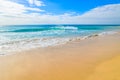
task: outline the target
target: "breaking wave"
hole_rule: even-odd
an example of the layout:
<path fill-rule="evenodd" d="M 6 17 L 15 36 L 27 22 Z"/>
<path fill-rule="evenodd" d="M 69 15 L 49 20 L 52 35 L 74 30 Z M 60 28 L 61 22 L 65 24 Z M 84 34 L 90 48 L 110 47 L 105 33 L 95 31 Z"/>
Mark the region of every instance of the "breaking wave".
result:
<path fill-rule="evenodd" d="M 18 52 L 20 51 L 27 50 L 40 47 L 42 48 L 51 46 L 55 46 L 64 44 L 68 43 L 72 41 L 81 40 L 92 38 L 97 36 L 101 36 L 114 34 L 118 32 L 110 31 L 108 32 L 103 32 L 98 34 L 94 34 L 86 36 L 76 37 L 63 37 L 65 38 L 61 37 L 62 38 L 58 37 L 53 37 L 39 38 L 24 39 L 18 40 L 8 40 L 8 38 L 4 37 L 1 36 L 0 39 L 1 37 L 0 42 L 1 42 L 0 47 L 0 55 L 9 55 L 10 53 L 18 51 Z"/>

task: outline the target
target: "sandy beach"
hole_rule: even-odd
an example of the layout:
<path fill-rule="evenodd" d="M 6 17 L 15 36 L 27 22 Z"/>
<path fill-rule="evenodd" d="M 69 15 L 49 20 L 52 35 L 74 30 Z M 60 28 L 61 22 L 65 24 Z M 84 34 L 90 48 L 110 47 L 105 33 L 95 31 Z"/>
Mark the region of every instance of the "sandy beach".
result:
<path fill-rule="evenodd" d="M 116 34 L 112 35 L 107 35 L 95 37 L 80 41 L 80 40 L 67 43 L 67 44 L 52 47 L 44 48 L 40 48 L 34 49 L 27 51 L 20 52 L 15 54 L 4 56 L 0 56 L 0 80 L 120 80 L 120 38 L 120 34 Z"/>

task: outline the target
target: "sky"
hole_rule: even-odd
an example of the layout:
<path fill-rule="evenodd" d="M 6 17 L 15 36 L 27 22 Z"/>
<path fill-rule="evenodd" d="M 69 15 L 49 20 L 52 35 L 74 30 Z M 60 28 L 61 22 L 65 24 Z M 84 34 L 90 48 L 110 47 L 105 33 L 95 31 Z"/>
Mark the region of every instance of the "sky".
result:
<path fill-rule="evenodd" d="M 0 25 L 21 25 L 38 24 L 120 24 L 120 0 L 0 0 Z"/>

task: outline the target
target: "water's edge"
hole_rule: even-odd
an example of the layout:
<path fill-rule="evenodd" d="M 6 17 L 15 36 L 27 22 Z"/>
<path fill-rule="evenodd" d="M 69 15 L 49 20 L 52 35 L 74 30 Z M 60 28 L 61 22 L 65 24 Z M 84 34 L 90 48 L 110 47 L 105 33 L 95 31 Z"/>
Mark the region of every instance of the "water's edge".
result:
<path fill-rule="evenodd" d="M 103 32 L 96 34 L 94 34 L 86 36 L 82 36 L 78 37 L 79 36 L 75 37 L 65 37 L 67 38 L 63 37 L 65 38 L 61 37 L 63 38 L 59 37 L 56 37 L 52 38 L 54 37 L 50 38 L 40 38 L 26 39 L 13 41 L 6 43 L 8 44 L 2 44 L 4 45 L 0 46 L 0 56 L 7 55 L 9 55 L 15 52 L 19 52 L 28 50 L 37 48 L 41 48 L 39 47 L 43 48 L 55 46 L 66 44 L 73 41 L 78 41 L 79 39 L 79 41 L 92 38 L 97 37 L 105 36 L 110 35 L 116 34 L 120 32 L 116 31 L 105 31 L 107 32 Z"/>

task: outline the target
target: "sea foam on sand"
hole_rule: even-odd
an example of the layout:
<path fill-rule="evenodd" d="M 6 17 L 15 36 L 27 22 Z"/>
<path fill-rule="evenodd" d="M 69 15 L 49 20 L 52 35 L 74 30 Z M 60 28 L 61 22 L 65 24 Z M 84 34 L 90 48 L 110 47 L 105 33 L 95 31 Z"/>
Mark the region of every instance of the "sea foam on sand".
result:
<path fill-rule="evenodd" d="M 0 55 L 8 55 L 13 52 L 17 52 L 15 51 L 19 52 L 25 50 L 34 49 L 35 48 L 42 47 L 42 48 L 51 46 L 55 46 L 65 44 L 70 42 L 73 41 L 80 40 L 78 41 L 91 38 L 99 36 L 110 35 L 117 33 L 118 32 L 112 31 L 107 31 L 109 32 L 104 32 L 97 34 L 90 35 L 86 36 L 76 37 L 65 37 L 67 38 L 63 37 L 65 38 L 60 37 L 48 38 L 37 38 L 29 39 L 19 40 L 11 41 L 6 39 L 8 38 L 2 38 L 1 40 L 2 44 L 0 46 Z M 7 41 L 9 42 L 4 42 Z"/>
<path fill-rule="evenodd" d="M 116 56 L 120 55 L 120 34 L 115 34 L 111 35 L 106 35 L 101 37 L 97 37 L 89 39 L 81 40 L 81 42 L 77 41 L 75 43 L 71 43 L 64 45 L 52 47 L 44 48 L 31 49 L 31 50 L 19 52 L 14 52 L 17 54 L 6 56 L 0 56 L 0 80 L 119 80 L 120 78 L 120 68 L 119 64 L 120 60 L 120 57 L 115 58 L 117 57 Z M 96 34 L 93 36 L 97 36 Z"/>

